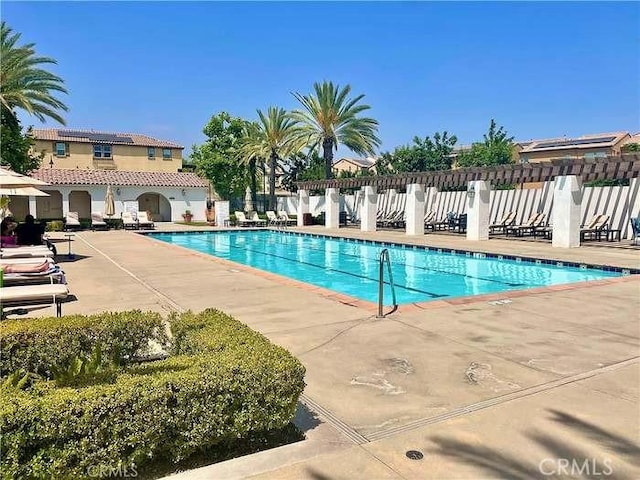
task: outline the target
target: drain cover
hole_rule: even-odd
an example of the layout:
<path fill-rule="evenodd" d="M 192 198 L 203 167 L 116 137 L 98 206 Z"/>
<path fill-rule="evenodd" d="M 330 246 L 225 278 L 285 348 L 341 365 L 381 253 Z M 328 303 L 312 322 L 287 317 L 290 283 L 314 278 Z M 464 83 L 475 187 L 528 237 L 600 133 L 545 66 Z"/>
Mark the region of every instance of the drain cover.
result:
<path fill-rule="evenodd" d="M 406 452 L 406 456 L 410 459 L 413 460 L 419 460 L 423 459 L 424 456 L 422 452 L 415 450 L 410 450 Z"/>

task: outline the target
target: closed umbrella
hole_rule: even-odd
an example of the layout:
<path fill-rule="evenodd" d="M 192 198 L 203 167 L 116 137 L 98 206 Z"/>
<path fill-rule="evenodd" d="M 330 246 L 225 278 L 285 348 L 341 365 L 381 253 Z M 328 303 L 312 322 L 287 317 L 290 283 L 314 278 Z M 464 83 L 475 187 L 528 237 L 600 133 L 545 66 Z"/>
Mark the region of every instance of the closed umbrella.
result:
<path fill-rule="evenodd" d="M 115 204 L 113 195 L 111 185 L 108 185 L 106 194 L 105 199 L 105 204 L 104 211 L 105 215 L 106 215 L 110 217 L 114 215 L 115 213 Z"/>

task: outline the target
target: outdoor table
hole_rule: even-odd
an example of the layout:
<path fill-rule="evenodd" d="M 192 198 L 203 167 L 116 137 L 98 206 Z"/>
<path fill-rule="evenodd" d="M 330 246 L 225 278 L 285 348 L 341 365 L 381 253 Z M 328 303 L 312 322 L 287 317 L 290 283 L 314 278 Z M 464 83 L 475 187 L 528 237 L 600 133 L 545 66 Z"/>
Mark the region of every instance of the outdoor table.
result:
<path fill-rule="evenodd" d="M 73 259 L 74 257 L 74 255 L 71 250 L 71 244 L 72 240 L 75 235 L 74 233 L 70 233 L 66 232 L 68 233 L 64 233 L 64 236 L 67 237 L 68 243 L 68 258 Z"/>

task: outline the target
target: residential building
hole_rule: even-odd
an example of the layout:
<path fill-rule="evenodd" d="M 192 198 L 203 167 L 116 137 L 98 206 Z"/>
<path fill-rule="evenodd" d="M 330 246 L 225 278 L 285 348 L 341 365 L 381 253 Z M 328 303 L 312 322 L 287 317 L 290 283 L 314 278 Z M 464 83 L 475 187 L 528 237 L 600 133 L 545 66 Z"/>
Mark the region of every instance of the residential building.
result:
<path fill-rule="evenodd" d="M 336 176 L 340 174 L 340 172 L 347 171 L 351 173 L 357 173 L 365 171 L 375 175 L 375 169 L 376 159 L 371 157 L 361 159 L 349 158 L 343 157 L 333 162 L 333 171 Z"/>
<path fill-rule="evenodd" d="M 42 188 L 49 195 L 45 197 L 13 197 L 10 210 L 19 219 L 30 213 L 39 219 L 62 219 L 70 212 L 77 212 L 80 218 L 90 218 L 92 212 L 104 212 L 107 187 L 111 186 L 115 198 L 116 218 L 124 211 L 147 211 L 154 221 L 179 221 L 187 209 L 191 212 L 195 221 L 206 220 L 208 182 L 191 172 L 181 172 L 183 147 L 171 141 L 161 140 L 142 134 L 100 132 L 92 130 L 34 129 L 35 151 L 44 153 L 45 157 L 40 169 L 31 175 L 36 178 L 51 185 Z"/>
<path fill-rule="evenodd" d="M 33 129 L 32 134 L 35 140 L 34 152 L 44 153 L 43 167 L 63 169 L 89 169 L 135 171 L 178 172 L 182 167 L 182 154 L 184 147 L 171 141 L 161 140 L 142 134 L 101 132 L 93 130 L 38 129 Z"/>
<path fill-rule="evenodd" d="M 614 133 L 591 134 L 573 138 L 564 137 L 560 138 L 539 140 L 532 140 L 524 142 L 517 142 L 518 150 L 518 159 L 519 163 L 542 162 L 557 159 L 602 158 L 620 155 L 622 146 L 632 141 L 634 137 L 628 132 L 612 132 Z"/>

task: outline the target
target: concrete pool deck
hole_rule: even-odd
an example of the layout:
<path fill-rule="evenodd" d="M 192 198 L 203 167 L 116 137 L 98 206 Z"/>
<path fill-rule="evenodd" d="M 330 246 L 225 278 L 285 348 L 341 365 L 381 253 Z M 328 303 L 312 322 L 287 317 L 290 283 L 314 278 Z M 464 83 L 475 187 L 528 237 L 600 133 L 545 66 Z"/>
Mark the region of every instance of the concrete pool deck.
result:
<path fill-rule="evenodd" d="M 66 259 L 67 243 L 57 243 L 71 291 L 79 300 L 63 306 L 63 314 L 135 309 L 163 312 L 214 307 L 225 311 L 294 353 L 308 369 L 298 422 L 306 429 L 307 441 L 175 475 L 172 479 L 259 478 L 269 479 L 476 478 L 547 478 L 544 473 L 564 468 L 563 458 L 602 472 L 611 467 L 617 478 L 639 478 L 640 470 L 638 442 L 640 419 L 640 276 L 625 277 L 617 282 L 531 292 L 500 302 L 479 301 L 445 305 L 432 309 L 399 312 L 377 320 L 370 310 L 322 295 L 313 287 L 306 288 L 250 272 L 233 264 L 124 231 L 78 232 L 72 246 L 76 259 Z M 565 250 L 543 243 L 512 240 L 468 241 L 463 237 L 435 234 L 412 238 L 401 232 L 366 234 L 369 239 L 632 268 L 640 268 L 640 250 L 597 245 Z M 304 231 L 364 238 L 357 229 L 334 231 L 312 226 Z M 404 453 L 417 449 L 425 457 L 411 461 Z M 52 315 L 52 308 L 38 311 L 37 315 Z M 174 224 L 158 229 L 189 229 Z"/>

